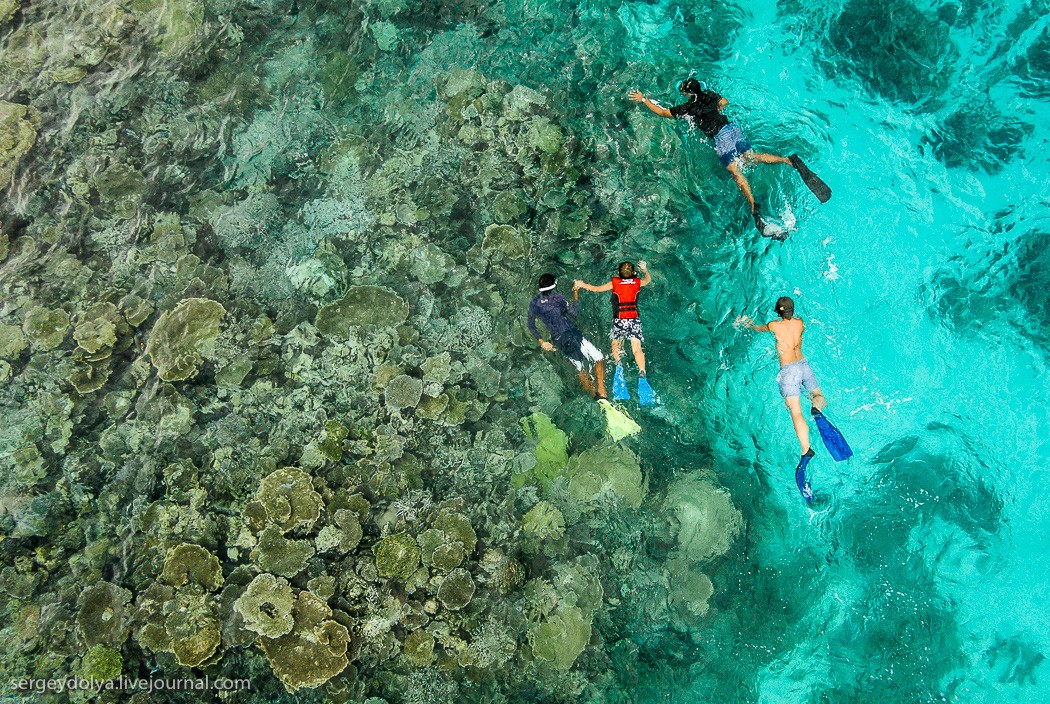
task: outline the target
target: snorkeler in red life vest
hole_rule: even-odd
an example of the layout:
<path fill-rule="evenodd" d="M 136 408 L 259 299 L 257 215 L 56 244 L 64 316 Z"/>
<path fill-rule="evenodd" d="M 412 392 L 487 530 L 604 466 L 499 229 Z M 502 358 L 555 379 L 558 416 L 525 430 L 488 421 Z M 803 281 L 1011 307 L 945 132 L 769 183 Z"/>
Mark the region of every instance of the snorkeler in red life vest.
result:
<path fill-rule="evenodd" d="M 613 313 L 613 321 L 610 333 L 613 357 L 616 367 L 613 386 L 614 400 L 624 400 L 629 398 L 621 362 L 623 340 L 630 340 L 633 355 L 639 371 L 638 388 L 639 401 L 641 405 L 653 405 L 658 401 L 646 379 L 646 362 L 642 346 L 644 339 L 637 304 L 638 295 L 642 287 L 651 283 L 651 276 L 644 261 L 638 263 L 644 277 L 638 279 L 633 263 L 625 261 L 619 264 L 617 274 L 607 283 L 600 286 L 591 285 L 581 280 L 574 281 L 574 290 L 583 289 L 595 292 L 610 291 Z"/>

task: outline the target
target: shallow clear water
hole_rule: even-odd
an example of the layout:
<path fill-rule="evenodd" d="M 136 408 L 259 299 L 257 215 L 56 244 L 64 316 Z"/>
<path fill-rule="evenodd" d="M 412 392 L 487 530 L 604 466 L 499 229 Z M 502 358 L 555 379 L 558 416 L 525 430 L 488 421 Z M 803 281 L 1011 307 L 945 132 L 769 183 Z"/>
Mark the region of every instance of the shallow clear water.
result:
<path fill-rule="evenodd" d="M 363 492 L 373 504 L 360 549 L 344 559 L 316 559 L 289 580 L 296 591 L 323 591 L 315 577 L 335 578 L 330 602 L 364 644 L 353 666 L 322 687 L 302 689 L 288 701 L 429 701 L 1050 702 L 1050 577 L 1048 504 L 1050 287 L 1050 181 L 1044 148 L 1050 135 L 1050 9 L 1045 2 L 644 2 L 298 3 L 224 2 L 211 5 L 135 2 L 92 64 L 89 38 L 120 13 L 111 2 L 18 11 L 2 28 L 6 74 L 0 99 L 39 111 L 36 141 L 14 164 L 1 213 L 10 251 L 0 270 L 0 323 L 23 328 L 33 306 L 64 309 L 77 327 L 100 300 L 124 310 L 129 292 L 152 302 L 156 311 L 136 326 L 118 325 L 111 358 L 94 359 L 71 331 L 52 350 L 34 342 L 7 355 L 0 441 L 3 477 L 4 679 L 81 672 L 88 645 L 78 593 L 102 580 L 121 586 L 139 608 L 171 545 L 188 541 L 218 556 L 228 588 L 202 600 L 222 625 L 221 660 L 197 667 L 216 676 L 251 672 L 254 690 L 238 700 L 277 700 L 285 692 L 231 606 L 261 567 L 237 523 L 264 476 L 280 465 L 306 465 L 333 515 L 340 490 Z M 571 370 L 538 354 L 521 325 L 538 274 L 601 281 L 622 258 L 647 259 L 655 278 L 642 303 L 651 379 L 664 404 L 654 413 L 626 405 L 644 431 L 628 441 L 649 481 L 641 509 L 588 513 L 561 488 L 509 488 L 532 451 L 518 419 L 548 412 L 578 454 L 601 440 L 598 412 L 579 396 Z M 367 571 L 373 544 L 394 531 L 421 532 L 425 521 L 392 516 L 420 499 L 460 500 L 482 544 L 463 564 L 480 587 L 471 607 L 434 616 L 471 644 L 498 630 L 514 643 L 513 654 L 480 667 L 439 634 L 438 665 L 409 665 L 400 654 L 414 622 L 402 612 L 441 582 L 411 590 Z M 784 244 L 759 237 L 735 188 L 702 138 L 625 100 L 631 87 L 672 105 L 678 82 L 692 73 L 730 98 L 728 112 L 760 150 L 801 154 L 835 194 L 821 206 L 787 167 L 754 167 L 748 176 L 766 211 L 797 224 Z M 837 465 L 821 450 L 809 468 L 818 501 L 806 507 L 791 480 L 798 447 L 776 386 L 772 338 L 734 328 L 738 315 L 769 319 L 774 301 L 788 294 L 807 325 L 805 349 L 855 457 Z M 663 498 L 674 481 L 707 470 L 727 489 L 747 525 L 726 555 L 701 565 L 714 586 L 707 614 L 685 624 L 645 597 L 674 589 L 664 563 L 675 550 Z M 491 547 L 519 560 L 526 577 L 558 586 L 562 568 L 593 555 L 606 601 L 593 612 L 593 635 L 571 668 L 544 669 L 531 650 L 539 583 L 502 592 L 483 585 L 480 555 Z M 227 309 L 223 333 L 188 378 L 162 384 L 145 348 L 160 315 L 190 296 L 216 299 Z M 353 284 L 381 284 L 407 301 L 411 316 L 338 346 L 310 325 Z M 401 413 L 380 390 L 396 372 L 426 380 L 423 361 L 446 350 L 454 364 L 445 386 L 466 410 L 455 422 Z M 118 644 L 127 674 L 191 672 L 141 632 L 142 611 Z M 568 539 L 538 546 L 522 536 L 522 516 L 543 497 L 564 511 Z M 526 256 L 485 263 L 484 230 L 495 222 L 513 223 L 532 240 Z M 306 452 L 330 419 L 350 428 L 341 458 L 309 466 Z M 584 293 L 582 327 L 605 347 L 607 302 Z M 462 99 L 487 81 L 489 95 L 532 89 L 515 107 Z M 97 388 L 68 381 L 88 364 L 109 374 Z M 192 461 L 193 491 L 171 479 L 171 463 Z M 246 359 L 250 370 L 228 383 L 220 373 Z M 193 234 L 181 240 L 157 225 L 174 221 Z M 85 69 L 77 81 L 52 78 L 71 65 Z M 548 124 L 562 140 L 545 150 Z M 32 443 L 43 463 L 18 454 Z M 498 198 L 518 193 L 520 212 Z"/>

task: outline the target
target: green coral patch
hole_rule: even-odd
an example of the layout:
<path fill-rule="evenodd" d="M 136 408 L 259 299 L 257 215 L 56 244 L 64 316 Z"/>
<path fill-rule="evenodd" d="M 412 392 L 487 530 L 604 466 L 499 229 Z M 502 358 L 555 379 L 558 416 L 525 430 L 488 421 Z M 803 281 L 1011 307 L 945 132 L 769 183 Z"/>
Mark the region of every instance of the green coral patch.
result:
<path fill-rule="evenodd" d="M 408 319 L 409 309 L 408 303 L 396 293 L 384 287 L 367 286 L 351 286 L 341 300 L 322 307 L 318 312 L 315 322 L 316 329 L 324 335 L 344 340 L 353 328 L 367 325 L 382 328 L 391 328 L 402 324 Z"/>

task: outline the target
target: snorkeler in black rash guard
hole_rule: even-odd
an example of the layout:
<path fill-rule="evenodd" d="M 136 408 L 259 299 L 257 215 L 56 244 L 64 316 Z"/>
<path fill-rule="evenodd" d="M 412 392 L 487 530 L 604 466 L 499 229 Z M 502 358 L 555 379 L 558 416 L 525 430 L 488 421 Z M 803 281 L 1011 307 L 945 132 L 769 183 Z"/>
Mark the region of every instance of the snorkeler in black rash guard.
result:
<path fill-rule="evenodd" d="M 756 203 L 747 180 L 741 171 L 742 161 L 769 164 L 789 164 L 798 171 L 807 185 L 823 203 L 830 198 L 830 189 L 805 166 L 797 155 L 786 157 L 772 154 L 755 152 L 739 126 L 729 121 L 721 112 L 729 101 L 715 91 L 709 90 L 695 78 L 688 78 L 680 86 L 679 91 L 688 98 L 688 102 L 668 109 L 650 100 L 638 90 L 633 90 L 627 95 L 632 101 L 643 103 L 649 110 L 663 117 L 683 118 L 693 127 L 712 140 L 721 164 L 727 169 L 750 205 L 756 226 L 763 235 L 783 239 L 787 234 L 778 228 L 769 229 L 762 218 L 760 206 Z"/>

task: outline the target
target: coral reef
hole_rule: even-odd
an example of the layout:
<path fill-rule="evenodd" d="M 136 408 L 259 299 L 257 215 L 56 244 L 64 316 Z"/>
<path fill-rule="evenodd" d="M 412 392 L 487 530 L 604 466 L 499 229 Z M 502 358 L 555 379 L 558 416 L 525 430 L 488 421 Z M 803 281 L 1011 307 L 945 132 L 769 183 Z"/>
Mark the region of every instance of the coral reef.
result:
<path fill-rule="evenodd" d="M 521 54 L 509 65 L 492 33 L 511 20 L 541 40 L 600 106 L 624 86 L 603 83 L 602 42 L 622 30 L 615 13 L 555 32 L 548 6 L 525 18 L 520 7 L 373 0 L 343 5 L 248 0 L 15 3 L 0 1 L 0 211 L 0 502 L 2 675 L 114 677 L 252 676 L 252 698 L 277 701 L 289 695 L 329 701 L 599 701 L 632 588 L 624 554 L 653 553 L 643 571 L 663 587 L 669 627 L 702 628 L 705 578 L 691 558 L 665 558 L 667 539 L 643 513 L 669 504 L 644 452 L 599 442 L 600 416 L 573 404 L 572 374 L 527 351 L 521 316 L 537 267 L 590 266 L 616 233 L 667 225 L 671 195 L 646 169 L 615 160 L 591 175 L 584 165 L 635 143 L 607 105 L 583 125 L 566 106 L 566 89 L 536 79 L 537 57 Z M 679 488 L 675 536 L 684 556 L 707 529 Z M 624 186 L 641 173 L 656 197 L 634 200 Z M 682 16 L 696 34 L 706 10 L 689 5 Z"/>
<path fill-rule="evenodd" d="M 173 310 L 163 313 L 150 332 L 145 351 L 156 368 L 159 377 L 165 381 L 178 381 L 190 378 L 198 373 L 198 367 L 206 351 L 219 335 L 221 323 L 226 314 L 225 308 L 217 302 L 200 298 L 189 298 L 180 302 Z"/>
<path fill-rule="evenodd" d="M 0 188 L 4 187 L 11 179 L 20 161 L 29 151 L 35 142 L 40 125 L 39 113 L 31 106 L 10 103 L 0 100 Z M 0 15 L 4 10 L 0 8 Z"/>
<path fill-rule="evenodd" d="M 349 663 L 347 651 L 351 636 L 345 626 L 331 619 L 333 612 L 324 600 L 308 591 L 302 591 L 297 595 L 292 609 L 293 627 L 287 634 L 274 638 L 261 637 L 260 645 L 275 672 L 290 693 L 304 687 L 315 688 L 326 682 L 344 670 Z"/>
<path fill-rule="evenodd" d="M 663 505 L 663 510 L 676 537 L 678 548 L 682 556 L 693 561 L 704 561 L 725 554 L 743 527 L 743 520 L 740 513 L 734 506 L 728 493 L 707 481 L 694 476 L 685 476 L 677 480 L 669 486 Z"/>

